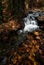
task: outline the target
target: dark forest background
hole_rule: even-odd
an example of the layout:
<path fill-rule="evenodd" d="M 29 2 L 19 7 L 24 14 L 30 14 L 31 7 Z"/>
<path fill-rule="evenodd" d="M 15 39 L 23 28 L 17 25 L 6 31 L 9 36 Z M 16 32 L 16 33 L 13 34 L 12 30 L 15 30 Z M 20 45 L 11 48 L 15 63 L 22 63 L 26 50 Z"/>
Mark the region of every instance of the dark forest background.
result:
<path fill-rule="evenodd" d="M 23 17 L 25 13 L 29 11 L 31 9 L 36 8 L 40 8 L 44 10 L 44 0 L 0 0 L 0 25 L 2 22 L 6 22 L 14 18 L 21 17 Z"/>

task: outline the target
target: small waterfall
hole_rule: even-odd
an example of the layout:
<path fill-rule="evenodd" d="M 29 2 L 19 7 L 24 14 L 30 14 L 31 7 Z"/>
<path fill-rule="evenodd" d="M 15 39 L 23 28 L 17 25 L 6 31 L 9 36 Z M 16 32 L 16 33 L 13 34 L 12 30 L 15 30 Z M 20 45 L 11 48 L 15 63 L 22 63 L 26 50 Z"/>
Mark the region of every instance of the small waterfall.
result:
<path fill-rule="evenodd" d="M 39 27 L 36 20 L 35 19 L 32 14 L 28 14 L 28 16 L 23 19 L 24 21 L 24 25 L 25 25 L 23 29 L 24 30 L 20 29 L 17 33 L 18 33 L 18 37 L 17 41 L 15 45 L 15 48 L 17 48 L 21 43 L 22 42 L 25 40 L 28 33 L 28 32 L 32 32 L 37 29 L 39 29 Z"/>
<path fill-rule="evenodd" d="M 44 15 L 41 11 L 37 11 L 37 12 L 30 13 L 27 15 L 28 16 L 23 19 L 24 21 L 24 25 L 25 25 L 23 30 L 19 30 L 19 35 L 20 33 L 33 32 L 35 30 L 39 29 L 41 27 L 39 26 L 38 25 L 36 17 L 37 18 L 40 16 Z"/>
<path fill-rule="evenodd" d="M 25 25 L 23 30 L 19 30 L 19 33 L 21 33 L 24 32 L 22 33 L 31 32 L 35 30 L 40 28 L 39 27 L 36 20 L 35 19 L 36 14 L 34 17 L 34 15 L 29 13 L 28 16 L 23 19 L 24 21 L 24 23 Z"/>
<path fill-rule="evenodd" d="M 24 18 L 24 22 L 25 26 L 23 30 L 24 32 L 28 31 L 26 32 L 31 32 L 39 28 L 38 24 L 37 26 L 37 22 L 34 18 L 34 21 L 33 19 L 29 17 L 25 17 L 27 18 Z M 29 20 L 29 18 L 30 18 L 30 19 Z"/>

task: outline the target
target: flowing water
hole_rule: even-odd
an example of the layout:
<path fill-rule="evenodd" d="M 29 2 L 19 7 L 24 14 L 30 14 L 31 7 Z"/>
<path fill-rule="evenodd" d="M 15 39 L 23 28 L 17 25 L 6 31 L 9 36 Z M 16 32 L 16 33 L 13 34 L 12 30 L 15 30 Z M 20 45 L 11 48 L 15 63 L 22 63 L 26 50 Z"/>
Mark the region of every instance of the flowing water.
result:
<path fill-rule="evenodd" d="M 25 32 L 31 32 L 37 29 L 39 29 L 39 27 L 36 19 L 34 18 L 39 16 L 39 15 L 37 12 L 36 14 L 32 13 L 30 15 L 30 13 L 27 15 L 28 16 L 23 19 L 24 21 L 24 23 L 25 25 L 23 30 L 20 30 L 20 33 Z"/>
<path fill-rule="evenodd" d="M 42 12 L 33 12 L 33 13 L 30 13 L 27 15 L 28 16 L 23 19 L 24 20 L 24 24 L 25 25 L 22 31 L 22 29 L 18 31 L 18 41 L 16 42 L 16 46 L 17 46 L 17 43 L 18 45 L 21 44 L 21 42 L 26 39 L 26 36 L 27 36 L 28 32 L 32 32 L 36 30 L 39 30 L 40 29 L 40 26 L 38 26 L 38 22 L 36 18 L 42 15 L 43 15 Z M 19 43 L 18 43 L 19 42 Z"/>

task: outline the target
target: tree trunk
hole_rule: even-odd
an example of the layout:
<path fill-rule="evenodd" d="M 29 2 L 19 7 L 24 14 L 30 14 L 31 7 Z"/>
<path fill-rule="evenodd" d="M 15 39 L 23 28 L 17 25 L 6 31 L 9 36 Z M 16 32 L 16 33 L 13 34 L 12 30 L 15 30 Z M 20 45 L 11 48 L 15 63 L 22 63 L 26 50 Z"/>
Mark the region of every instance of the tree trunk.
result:
<path fill-rule="evenodd" d="M 0 1 L 0 25 L 2 22 L 2 1 Z"/>
<path fill-rule="evenodd" d="M 13 18 L 13 9 L 12 0 L 2 0 L 2 6 L 3 10 L 2 8 L 3 16 L 3 22 L 6 22 Z"/>

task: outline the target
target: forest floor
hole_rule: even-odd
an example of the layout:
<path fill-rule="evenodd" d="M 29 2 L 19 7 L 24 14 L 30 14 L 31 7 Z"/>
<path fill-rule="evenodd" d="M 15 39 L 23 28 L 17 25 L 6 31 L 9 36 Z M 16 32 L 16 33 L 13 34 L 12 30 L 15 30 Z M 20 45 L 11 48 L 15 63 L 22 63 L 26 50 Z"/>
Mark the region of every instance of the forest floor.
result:
<path fill-rule="evenodd" d="M 30 33 L 30 32 L 27 34 L 26 39 L 25 39 L 21 42 L 21 44 L 18 46 L 18 48 L 15 49 L 14 43 L 15 44 L 15 41 L 17 41 L 18 38 L 17 36 L 17 33 L 15 31 L 13 31 L 15 29 L 17 31 L 17 30 L 19 27 L 22 27 L 22 26 L 18 25 L 17 21 L 15 24 L 14 22 L 11 22 L 11 24 L 9 23 L 7 24 L 6 22 L 5 25 L 3 23 L 2 26 L 0 25 L 0 31 L 1 31 L 0 33 L 0 65 L 44 65 L 44 30 L 40 29 Z M 9 31 L 9 30 L 12 30 L 12 31 Z M 13 45 L 14 47 L 11 47 Z M 2 33 L 3 30 L 4 32 Z M 14 24 L 16 25 L 14 26 Z M 11 25 L 13 26 L 11 27 Z M 7 31 L 9 31 L 9 33 Z M 18 25 L 18 28 L 17 25 Z M 6 30 L 6 29 L 8 29 Z M 5 26 L 6 25 L 6 26 Z"/>
<path fill-rule="evenodd" d="M 44 65 L 44 31 L 40 30 L 39 31 L 35 31 L 31 33 L 28 33 L 25 40 L 22 42 L 16 50 L 13 48 L 8 49 L 10 50 L 8 51 L 7 49 L 5 54 L 1 54 L 0 56 L 2 56 L 0 57 L 1 65 L 4 65 L 4 61 L 5 62 L 5 65 L 40 65 Z M 5 46 L 4 44 L 3 53 L 5 50 L 5 48 L 4 50 Z M 3 61 L 1 61 L 1 57 L 2 57 L 2 59 Z M 9 47 L 6 46 L 6 48 L 9 48 Z M 1 53 L 1 49 L 0 51 Z M 14 36 L 13 35 L 13 37 L 14 37 Z M 2 48 L 2 47 L 1 46 L 1 48 Z"/>

